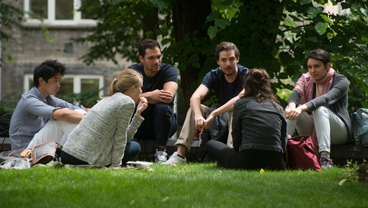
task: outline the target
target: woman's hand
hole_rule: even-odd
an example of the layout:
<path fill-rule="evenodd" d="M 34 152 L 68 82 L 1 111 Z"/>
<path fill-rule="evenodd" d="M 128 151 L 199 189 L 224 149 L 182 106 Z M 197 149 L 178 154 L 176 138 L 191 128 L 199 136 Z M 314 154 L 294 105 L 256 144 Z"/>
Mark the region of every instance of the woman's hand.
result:
<path fill-rule="evenodd" d="M 285 110 L 285 118 L 290 120 L 294 120 L 297 119 L 298 116 L 302 113 L 301 109 L 297 108 L 292 109 L 288 108 L 289 109 Z"/>
<path fill-rule="evenodd" d="M 146 98 L 144 97 L 140 97 L 140 101 L 137 107 L 136 114 L 138 116 L 140 116 L 143 111 L 148 107 L 148 103 Z"/>
<path fill-rule="evenodd" d="M 296 120 L 299 115 L 303 112 L 308 110 L 309 109 L 307 105 L 304 104 L 297 107 L 295 107 L 295 103 L 290 103 L 288 109 L 287 108 L 284 112 L 286 120 L 287 119 L 292 120 Z"/>

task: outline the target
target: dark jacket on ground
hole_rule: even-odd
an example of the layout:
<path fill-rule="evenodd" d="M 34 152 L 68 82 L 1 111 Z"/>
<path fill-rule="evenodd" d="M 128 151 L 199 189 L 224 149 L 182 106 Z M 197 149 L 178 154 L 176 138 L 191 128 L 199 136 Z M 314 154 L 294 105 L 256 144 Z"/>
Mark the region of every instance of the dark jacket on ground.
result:
<path fill-rule="evenodd" d="M 274 151 L 285 153 L 287 138 L 286 131 L 286 123 L 283 112 L 283 108 L 275 102 L 276 108 L 271 101 L 265 100 L 261 102 L 257 101 L 255 96 L 252 97 L 242 98 L 235 103 L 233 110 L 233 127 L 232 132 L 234 149 L 237 151 L 241 151 L 245 149 L 254 149 Z"/>

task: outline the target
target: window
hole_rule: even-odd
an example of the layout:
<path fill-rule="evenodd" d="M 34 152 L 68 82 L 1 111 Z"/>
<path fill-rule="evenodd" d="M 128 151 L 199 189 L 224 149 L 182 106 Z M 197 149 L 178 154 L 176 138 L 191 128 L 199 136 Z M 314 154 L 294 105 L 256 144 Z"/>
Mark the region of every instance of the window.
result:
<path fill-rule="evenodd" d="M 73 43 L 65 43 L 64 46 L 64 53 L 69 54 L 73 54 Z"/>
<path fill-rule="evenodd" d="M 100 90 L 98 96 L 103 96 L 103 90 L 101 90 L 104 86 L 103 76 L 101 75 L 72 75 L 68 74 L 70 75 L 64 75 L 61 81 L 61 86 L 56 96 L 61 95 L 66 95 L 72 93 L 80 93 L 87 90 L 93 90 L 93 89 L 97 91 Z M 24 93 L 29 91 L 34 85 L 33 84 L 33 75 L 31 74 L 26 74 L 24 77 Z"/>
<path fill-rule="evenodd" d="M 96 21 L 91 18 L 93 15 L 93 11 L 83 12 L 83 13 L 77 10 L 81 7 L 82 0 L 24 0 L 24 8 L 26 21 L 25 25 L 37 25 L 41 24 L 40 18 L 44 19 L 43 20 L 42 24 L 56 26 L 70 26 L 74 25 L 79 26 L 83 25 L 88 26 L 96 26 Z M 93 4 L 100 4 L 99 0 L 92 0 Z"/>

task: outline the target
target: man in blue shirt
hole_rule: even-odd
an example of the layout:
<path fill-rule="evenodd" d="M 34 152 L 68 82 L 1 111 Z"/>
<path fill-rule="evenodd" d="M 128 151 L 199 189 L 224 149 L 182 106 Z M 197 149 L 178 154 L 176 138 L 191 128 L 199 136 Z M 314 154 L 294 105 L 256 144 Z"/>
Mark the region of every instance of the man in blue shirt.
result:
<path fill-rule="evenodd" d="M 47 60 L 34 69 L 34 87 L 28 92 L 23 94 L 15 109 L 11 119 L 9 132 L 12 150 L 25 148 L 30 149 L 39 144 L 49 141 L 54 141 L 63 144 L 69 134 L 84 116 L 85 112 L 90 109 L 81 108 L 76 106 L 63 100 L 53 97 L 58 91 L 60 87 L 60 81 L 66 70 L 64 65 L 54 60 Z"/>
<path fill-rule="evenodd" d="M 155 157 L 155 161 L 161 163 L 167 160 L 166 146 L 169 138 L 177 131 L 177 124 L 176 115 L 173 110 L 174 98 L 178 87 L 177 78 L 178 73 L 176 68 L 168 64 L 162 63 L 162 59 L 160 46 L 157 41 L 150 39 L 144 39 L 139 46 L 139 58 L 141 63 L 132 65 L 128 67 L 141 73 L 143 77 L 143 84 L 141 97 L 145 97 L 148 102 L 148 107 L 141 115 L 145 119 L 135 134 L 134 138 L 145 140 L 150 139 L 155 140 L 157 147 Z"/>
<path fill-rule="evenodd" d="M 232 147 L 231 126 L 233 105 L 241 96 L 244 75 L 248 72 L 248 68 L 242 66 L 237 64 L 239 60 L 240 53 L 235 44 L 228 42 L 222 42 L 215 48 L 215 57 L 219 66 L 215 69 L 208 72 L 202 81 L 201 85 L 199 86 L 193 94 L 190 100 L 190 104 L 191 108 L 188 111 L 179 137 L 176 143 L 177 148 L 177 152 L 173 153 L 169 160 L 163 164 L 185 163 L 186 161 L 185 155 L 190 149 L 191 144 L 198 129 L 208 128 L 211 124 L 216 116 L 229 112 L 228 121 L 229 131 L 227 144 Z M 204 118 L 210 108 L 201 104 L 202 99 L 211 91 L 209 90 L 214 90 L 220 107 L 211 112 L 207 118 Z"/>

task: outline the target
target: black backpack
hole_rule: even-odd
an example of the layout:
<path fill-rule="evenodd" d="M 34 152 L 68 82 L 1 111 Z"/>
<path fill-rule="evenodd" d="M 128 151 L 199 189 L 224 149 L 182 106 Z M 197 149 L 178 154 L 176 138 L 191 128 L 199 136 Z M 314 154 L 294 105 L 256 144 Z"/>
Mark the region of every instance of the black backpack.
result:
<path fill-rule="evenodd" d="M 228 125 L 228 112 L 225 113 L 217 116 L 216 116 L 213 121 L 208 130 L 203 130 L 201 137 L 202 140 L 198 151 L 197 157 L 197 161 L 200 162 L 206 162 L 215 161 L 211 158 L 210 158 L 208 154 L 206 154 L 205 146 L 208 141 L 211 140 L 216 140 L 221 142 L 225 144 L 227 144 L 228 134 L 229 130 Z M 207 113 L 206 117 L 207 117 L 211 114 L 210 113 L 217 109 L 220 106 L 213 106 Z"/>
<path fill-rule="evenodd" d="M 0 137 L 9 137 L 9 130 L 10 122 L 13 112 L 14 111 L 3 114 L 0 118 Z"/>

